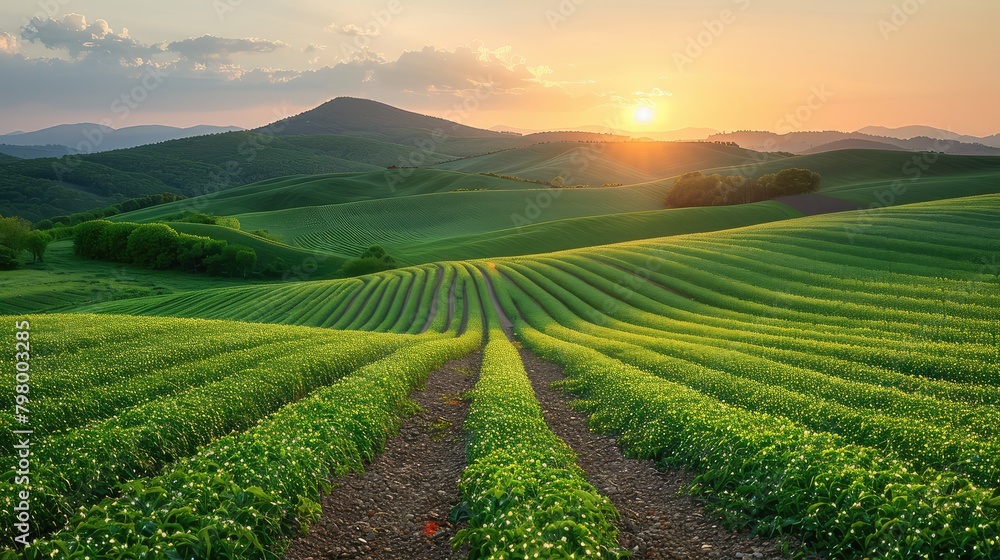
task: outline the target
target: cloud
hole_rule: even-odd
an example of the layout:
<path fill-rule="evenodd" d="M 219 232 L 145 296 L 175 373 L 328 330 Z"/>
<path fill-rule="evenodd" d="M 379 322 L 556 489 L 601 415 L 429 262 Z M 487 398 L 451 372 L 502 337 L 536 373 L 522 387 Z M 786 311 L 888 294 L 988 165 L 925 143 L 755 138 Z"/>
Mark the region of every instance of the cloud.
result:
<path fill-rule="evenodd" d="M 633 93 L 634 96 L 639 97 L 645 97 L 649 98 L 660 97 L 668 97 L 674 95 L 667 91 L 663 90 L 659 88 L 654 88 L 648 92 L 639 91 Z"/>
<path fill-rule="evenodd" d="M 19 49 L 18 47 L 17 38 L 9 33 L 0 31 L 0 54 L 12 55 L 17 53 Z"/>
<path fill-rule="evenodd" d="M 464 114 L 454 108 L 473 105 L 479 110 L 520 110 L 559 112 L 586 110 L 609 102 L 590 94 L 571 95 L 563 87 L 549 87 L 534 81 L 527 64 L 508 69 L 509 60 L 481 60 L 479 52 L 467 46 L 449 50 L 430 47 L 402 53 L 396 60 L 389 60 L 370 52 L 339 63 L 308 70 L 244 68 L 223 59 L 238 52 L 266 52 L 278 48 L 277 43 L 248 40 L 221 40 L 211 37 L 180 42 L 170 45 L 170 51 L 183 56 L 171 61 L 147 62 L 138 66 L 111 65 L 90 57 L 67 60 L 48 58 L 0 57 L 0 74 L 5 77 L 4 95 L 0 96 L 0 114 L 42 110 L 66 120 L 118 119 L 110 107 L 117 100 L 133 91 L 152 70 L 164 76 L 162 86 L 150 91 L 132 115 L 159 115 L 245 111 L 260 111 L 260 125 L 273 118 L 270 110 L 279 102 L 295 109 L 310 108 L 336 96 L 364 97 L 433 114 Z"/>
<path fill-rule="evenodd" d="M 312 53 L 326 50 L 326 45 L 310 44 L 308 46 L 303 48 L 302 51 L 304 53 Z"/>
<path fill-rule="evenodd" d="M 280 41 L 272 41 L 255 38 L 232 39 L 206 35 L 201 37 L 187 39 L 170 43 L 166 48 L 170 51 L 181 55 L 193 61 L 208 62 L 224 62 L 229 61 L 232 55 L 248 53 L 269 53 L 288 45 Z"/>
<path fill-rule="evenodd" d="M 372 37 L 381 35 L 381 31 L 374 21 L 363 28 L 354 24 L 349 24 L 341 26 L 335 23 L 332 23 L 325 28 L 325 31 L 338 34 L 353 36 L 367 36 Z"/>
<path fill-rule="evenodd" d="M 70 13 L 59 19 L 34 17 L 22 29 L 21 37 L 30 42 L 43 44 L 47 49 L 65 50 L 72 56 L 78 58 L 86 56 L 102 59 L 121 60 L 137 63 L 162 51 L 162 47 L 145 45 L 131 38 L 127 29 L 122 29 L 120 33 L 115 33 L 106 20 L 98 19 L 88 24 L 86 17 L 80 14 Z"/>

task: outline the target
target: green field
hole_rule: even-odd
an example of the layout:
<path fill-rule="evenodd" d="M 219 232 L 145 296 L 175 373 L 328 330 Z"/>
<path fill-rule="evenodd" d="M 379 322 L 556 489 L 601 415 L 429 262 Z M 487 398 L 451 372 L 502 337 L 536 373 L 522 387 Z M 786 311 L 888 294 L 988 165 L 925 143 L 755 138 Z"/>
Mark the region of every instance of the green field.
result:
<path fill-rule="evenodd" d="M 165 222 L 178 231 L 253 247 L 261 267 L 279 258 L 294 269 L 283 278 L 223 278 L 89 260 L 75 255 L 71 238 L 50 244 L 43 261 L 0 274 L 6 340 L 30 342 L 3 360 L 26 380 L 0 387 L 4 400 L 28 407 L 34 432 L 31 458 L 32 546 L 21 549 L 11 532 L 0 533 L 0 559 L 83 558 L 283 558 L 291 540 L 323 524 L 323 495 L 362 478 L 408 418 L 423 412 L 409 399 L 449 362 L 476 356 L 468 393 L 440 396 L 469 409 L 459 433 L 465 456 L 454 461 L 455 547 L 468 547 L 469 558 L 626 558 L 624 504 L 590 475 L 591 461 L 575 438 L 562 437 L 539 393 L 531 358 L 555 364 L 579 414 L 619 454 L 690 475 L 686 487 L 717 531 L 745 530 L 825 558 L 997 558 L 1000 547 L 1000 158 L 941 156 L 914 168 L 921 154 L 855 150 L 796 157 L 767 156 L 716 143 L 526 143 L 505 138 L 454 137 L 441 143 L 431 166 L 387 170 L 413 147 L 391 141 L 384 130 L 369 138 L 281 135 L 261 163 L 259 181 L 112 217 L 112 221 Z M 824 177 L 816 201 L 847 200 L 864 209 L 809 216 L 781 201 L 718 207 L 666 209 L 663 202 L 676 177 L 691 170 L 758 175 L 790 167 L 812 168 Z M 169 186 L 222 164 L 222 151 L 197 159 L 206 140 L 95 155 L 125 174 L 164 158 L 146 178 Z M 337 278 L 341 266 L 373 244 L 385 247 L 401 267 L 354 278 Z M 0 525 L 15 526 L 18 483 L 12 469 L 0 479 Z M 236 217 L 241 229 L 178 221 L 186 211 Z M 5 416 L 0 453 L 14 465 L 18 419 Z M 572 176 L 564 189 L 538 185 L 564 172 Z M 320 169 L 338 158 L 351 163 L 344 169 Z M 420 136 L 408 127 L 397 140 Z"/>

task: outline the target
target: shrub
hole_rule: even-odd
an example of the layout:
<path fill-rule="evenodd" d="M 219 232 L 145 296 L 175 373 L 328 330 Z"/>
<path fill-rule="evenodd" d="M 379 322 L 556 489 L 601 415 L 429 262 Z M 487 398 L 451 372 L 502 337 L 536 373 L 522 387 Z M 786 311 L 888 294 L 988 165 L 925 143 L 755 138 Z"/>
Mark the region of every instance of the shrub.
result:
<path fill-rule="evenodd" d="M 177 263 L 177 257 L 179 236 L 177 232 L 165 224 L 145 224 L 137 227 L 130 235 L 128 239 L 128 254 L 131 262 L 138 265 L 156 269 L 166 269 Z"/>
<path fill-rule="evenodd" d="M 342 267 L 340 271 L 341 276 L 348 277 L 359 276 L 393 269 L 397 267 L 396 262 L 383 247 L 377 245 L 370 247 L 363 252 L 360 258 L 347 261 Z"/>
<path fill-rule="evenodd" d="M 12 249 L 6 246 L 0 245 L 0 270 L 11 270 L 15 269 L 19 266 L 19 262 L 17 260 L 17 253 Z"/>
<path fill-rule="evenodd" d="M 106 259 L 118 262 L 129 262 L 128 244 L 128 240 L 131 234 L 139 225 L 132 223 L 110 223 L 104 230 L 102 235 L 104 248 L 104 255 Z"/>
<path fill-rule="evenodd" d="M 349 277 L 360 276 L 393 269 L 396 268 L 394 264 L 390 264 L 381 259 L 375 258 L 364 258 L 362 259 L 354 259 L 345 263 L 340 270 L 341 277 Z"/>
<path fill-rule="evenodd" d="M 26 237 L 25 243 L 27 250 L 32 253 L 34 261 L 38 262 L 43 261 L 43 257 L 48 245 L 52 240 L 49 234 L 42 231 L 35 230 L 30 232 Z"/>
<path fill-rule="evenodd" d="M 74 246 L 74 251 L 77 255 L 93 259 L 102 259 L 107 258 L 105 239 L 105 231 L 113 224 L 105 220 L 95 220 L 76 225 L 74 228 L 75 237 Z"/>

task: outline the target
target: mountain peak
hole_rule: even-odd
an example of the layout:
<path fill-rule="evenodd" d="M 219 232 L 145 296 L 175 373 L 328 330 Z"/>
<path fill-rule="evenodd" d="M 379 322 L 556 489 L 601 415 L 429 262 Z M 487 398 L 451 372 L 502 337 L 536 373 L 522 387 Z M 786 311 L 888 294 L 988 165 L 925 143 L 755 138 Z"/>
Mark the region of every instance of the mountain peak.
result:
<path fill-rule="evenodd" d="M 404 143 L 433 134 L 437 137 L 442 135 L 451 138 L 497 138 L 510 136 L 498 132 L 471 127 L 455 122 L 400 109 L 374 100 L 350 97 L 337 97 L 303 113 L 281 120 L 256 130 L 279 135 L 338 135 L 359 136 L 389 142 Z"/>

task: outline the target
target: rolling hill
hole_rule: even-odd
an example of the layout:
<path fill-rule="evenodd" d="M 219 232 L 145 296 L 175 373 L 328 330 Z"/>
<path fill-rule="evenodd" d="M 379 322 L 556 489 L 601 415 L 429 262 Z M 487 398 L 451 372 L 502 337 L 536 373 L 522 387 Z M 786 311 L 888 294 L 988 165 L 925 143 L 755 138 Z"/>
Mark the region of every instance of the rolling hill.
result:
<path fill-rule="evenodd" d="M 677 176 L 689 171 L 733 166 L 781 156 L 767 156 L 738 147 L 706 142 L 676 143 L 654 143 L 638 142 L 616 143 L 553 142 L 440 164 L 436 168 L 470 172 L 490 172 L 548 182 L 558 175 L 563 175 L 567 185 L 583 185 L 598 186 L 610 183 L 630 184 Z"/>
<path fill-rule="evenodd" d="M 834 142 L 845 140 L 862 140 L 893 145 L 906 150 L 917 151 L 934 151 L 957 155 L 1000 155 L 1000 147 L 994 147 L 978 142 L 972 143 L 951 139 L 946 140 L 930 137 L 918 137 L 903 139 L 885 136 L 876 136 L 859 132 L 847 133 L 836 131 L 810 131 L 781 134 L 763 131 L 741 131 L 710 136 L 709 141 L 733 142 L 748 149 L 768 151 L 782 151 L 800 154 L 817 151 L 825 145 L 830 149 L 839 149 Z"/>
<path fill-rule="evenodd" d="M 15 146 L 63 146 L 71 153 L 83 152 L 89 153 L 123 149 L 172 140 L 242 130 L 238 127 L 201 125 L 183 128 L 159 125 L 140 125 L 117 129 L 95 123 L 81 123 L 59 125 L 31 132 L 20 132 L 0 135 L 0 143 Z"/>
<path fill-rule="evenodd" d="M 489 138 L 498 139 L 507 138 L 512 135 L 467 126 L 440 118 L 427 116 L 397 108 L 371 100 L 346 97 L 338 97 L 306 112 L 274 122 L 255 131 L 263 133 L 269 132 L 279 136 L 294 135 L 343 135 L 356 136 L 396 143 L 409 143 L 418 139 L 425 139 L 432 133 L 442 134 L 452 138 Z"/>

